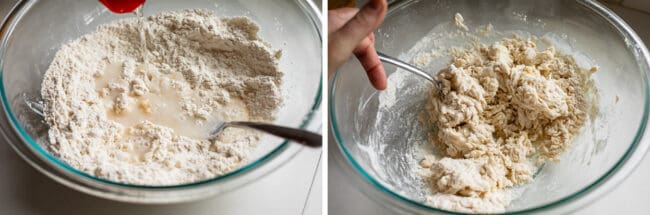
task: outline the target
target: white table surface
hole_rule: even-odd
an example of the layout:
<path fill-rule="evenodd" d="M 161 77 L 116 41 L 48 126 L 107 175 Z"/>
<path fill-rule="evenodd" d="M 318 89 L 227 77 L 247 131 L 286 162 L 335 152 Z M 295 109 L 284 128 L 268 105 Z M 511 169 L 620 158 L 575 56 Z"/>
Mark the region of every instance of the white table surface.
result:
<path fill-rule="evenodd" d="M 626 180 L 610 193 L 574 214 L 582 215 L 619 214 L 623 215 L 650 214 L 650 156 L 646 156 L 640 165 Z M 328 183 L 329 187 L 328 198 L 328 214 L 343 215 L 369 214 L 380 215 L 394 214 L 369 199 L 349 184 L 346 181 L 344 173 L 330 162 L 328 176 Z M 628 9 L 614 5 L 609 5 L 609 7 L 630 24 L 645 42 L 646 46 L 650 46 L 650 14 L 635 10 Z M 329 146 L 329 153 L 340 153 L 337 147 Z M 335 144 L 330 136 L 330 145 Z"/>
<path fill-rule="evenodd" d="M 314 215 L 322 213 L 322 175 L 319 160 L 322 150 L 305 148 L 295 157 L 277 170 L 257 181 L 238 189 L 219 196 L 196 202 L 166 205 L 144 205 L 123 203 L 98 198 L 76 191 L 57 183 L 38 172 L 21 159 L 8 144 L 0 141 L 0 214 L 17 215 L 38 215 L 42 214 L 55 215 L 61 214 L 70 215 L 110 215 L 151 214 L 162 215 L 189 214 L 193 215 L 208 214 L 253 214 Z M 5 16 L 17 0 L 0 0 L 0 20 Z"/>

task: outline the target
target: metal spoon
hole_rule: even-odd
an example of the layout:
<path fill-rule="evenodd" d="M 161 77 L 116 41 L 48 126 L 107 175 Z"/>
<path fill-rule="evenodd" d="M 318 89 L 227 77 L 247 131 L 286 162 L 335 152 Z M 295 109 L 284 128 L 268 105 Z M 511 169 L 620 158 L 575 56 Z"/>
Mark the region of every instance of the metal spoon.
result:
<path fill-rule="evenodd" d="M 218 136 L 225 128 L 230 127 L 248 128 L 260 131 L 292 141 L 298 143 L 308 146 L 313 147 L 322 147 L 322 136 L 316 133 L 300 129 L 293 128 L 275 125 L 266 123 L 237 121 L 233 121 L 231 122 L 220 122 L 216 127 L 216 129 L 211 132 L 210 138 L 214 138 Z"/>
<path fill-rule="evenodd" d="M 304 145 L 311 147 L 322 147 L 322 136 L 316 133 L 304 130 L 265 123 L 253 122 L 244 122 L 240 121 L 226 122 L 221 121 L 210 134 L 210 138 L 215 138 L 227 127 L 231 127 L 250 128 L 283 138 Z M 24 100 L 26 104 L 33 112 L 42 117 L 44 116 L 43 111 L 43 106 L 41 102 L 34 101 L 34 100 L 24 96 Z"/>
<path fill-rule="evenodd" d="M 439 81 L 433 76 L 414 66 L 410 64 L 393 57 L 387 55 L 380 52 L 377 52 L 379 58 L 382 62 L 394 65 L 414 74 L 415 74 L 430 81 L 431 82 L 436 86 L 438 90 L 441 90 L 442 88 Z"/>

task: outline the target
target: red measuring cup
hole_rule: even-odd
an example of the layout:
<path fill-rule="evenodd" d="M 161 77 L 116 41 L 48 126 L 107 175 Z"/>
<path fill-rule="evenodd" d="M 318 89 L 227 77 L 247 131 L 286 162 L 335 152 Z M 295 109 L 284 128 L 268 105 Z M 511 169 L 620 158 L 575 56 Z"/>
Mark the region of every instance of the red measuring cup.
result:
<path fill-rule="evenodd" d="M 121 14 L 122 13 L 131 13 L 133 12 L 139 7 L 145 3 L 145 0 L 98 0 L 107 7 L 112 12 Z"/>

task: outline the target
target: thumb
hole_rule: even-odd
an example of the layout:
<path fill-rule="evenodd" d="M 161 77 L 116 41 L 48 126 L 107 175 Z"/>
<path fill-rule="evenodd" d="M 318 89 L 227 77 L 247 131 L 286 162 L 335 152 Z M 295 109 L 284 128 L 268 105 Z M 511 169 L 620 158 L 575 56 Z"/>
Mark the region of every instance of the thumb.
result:
<path fill-rule="evenodd" d="M 347 57 L 345 59 L 350 56 L 355 47 L 379 26 L 383 20 L 387 10 L 387 4 L 385 0 L 370 0 L 367 4 L 362 7 L 357 14 L 340 29 L 332 34 L 329 41 L 330 51 L 334 49 L 335 53 L 346 53 Z"/>
<path fill-rule="evenodd" d="M 387 8 L 387 4 L 385 0 L 371 0 L 359 10 L 359 12 L 348 22 L 338 31 L 342 38 L 350 38 L 350 41 L 354 42 L 355 46 L 362 40 L 375 30 L 382 22 L 386 13 Z"/>

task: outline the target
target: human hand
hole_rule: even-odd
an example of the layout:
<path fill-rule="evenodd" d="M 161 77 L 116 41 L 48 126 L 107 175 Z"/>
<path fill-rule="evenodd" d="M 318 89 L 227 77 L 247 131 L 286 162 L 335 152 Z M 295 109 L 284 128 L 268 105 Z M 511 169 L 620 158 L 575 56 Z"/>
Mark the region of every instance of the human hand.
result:
<path fill-rule="evenodd" d="M 387 10 L 387 4 L 385 0 L 371 0 L 360 9 L 354 8 L 342 8 L 328 11 L 328 33 L 329 37 L 328 46 L 328 74 L 331 74 L 342 65 L 354 54 L 360 62 L 366 72 L 371 83 L 376 89 L 381 90 L 385 89 L 387 85 L 385 72 L 383 66 L 378 57 L 374 46 L 375 38 L 373 32 L 383 21 Z"/>

